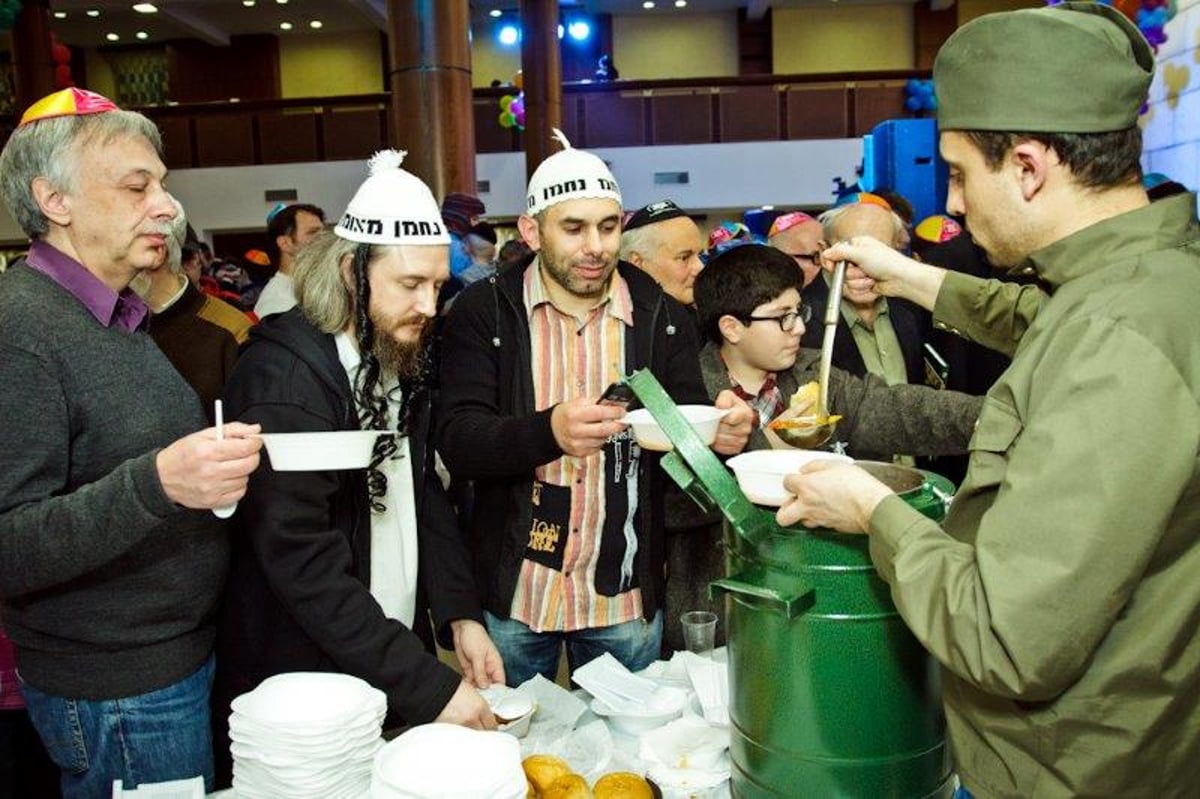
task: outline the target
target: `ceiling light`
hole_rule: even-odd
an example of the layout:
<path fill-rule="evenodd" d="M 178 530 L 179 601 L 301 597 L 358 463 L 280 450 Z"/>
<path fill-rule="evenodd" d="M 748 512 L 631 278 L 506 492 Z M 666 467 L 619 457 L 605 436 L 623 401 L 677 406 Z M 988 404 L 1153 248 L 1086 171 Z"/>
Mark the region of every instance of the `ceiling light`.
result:
<path fill-rule="evenodd" d="M 137 31 L 135 35 L 138 40 L 144 40 L 148 39 L 149 35 L 146 31 Z"/>
<path fill-rule="evenodd" d="M 54 11 L 53 16 L 57 19 L 67 19 L 67 13 L 63 11 Z"/>
<path fill-rule="evenodd" d="M 95 18 L 100 16 L 100 11 L 96 9 L 89 9 L 85 12 L 88 17 Z"/>
<path fill-rule="evenodd" d="M 285 31 L 289 31 L 293 29 L 292 23 L 286 21 L 279 24 L 280 29 Z"/>
<path fill-rule="evenodd" d="M 142 3 L 138 3 L 132 6 L 133 10 L 139 13 L 146 14 L 152 14 L 157 12 L 158 8 L 151 3 L 143 2 Z"/>
<path fill-rule="evenodd" d="M 569 23 L 568 32 L 571 37 L 577 41 L 583 41 L 587 39 L 591 32 L 590 26 L 586 21 L 580 20 Z"/>
<path fill-rule="evenodd" d="M 242 0 L 242 5 L 246 7 L 254 7 L 256 3 L 256 0 Z"/>
<path fill-rule="evenodd" d="M 501 9 L 492 9 L 489 13 L 490 16 L 494 18 L 498 18 L 503 15 Z"/>
<path fill-rule="evenodd" d="M 564 26 L 560 23 L 557 27 L 557 36 L 560 40 L 564 37 L 565 30 Z"/>
<path fill-rule="evenodd" d="M 654 0 L 646 0 L 642 3 L 642 7 L 647 10 L 655 8 L 655 4 Z"/>
<path fill-rule="evenodd" d="M 105 35 L 106 40 L 113 42 L 119 41 L 120 38 L 118 34 L 114 32 L 110 32 Z"/>
<path fill-rule="evenodd" d="M 283 5 L 287 5 L 288 0 L 276 0 L 277 4 Z"/>
<path fill-rule="evenodd" d="M 519 31 L 517 27 L 513 25 L 504 25 L 499 30 L 497 35 L 499 43 L 506 46 L 511 46 L 517 43 L 519 39 Z"/>
<path fill-rule="evenodd" d="M 309 23 L 309 27 L 313 29 L 322 29 L 323 25 L 322 21 L 318 20 L 311 20 Z"/>
<path fill-rule="evenodd" d="M 683 8 L 687 6 L 687 0 L 675 0 L 674 4 L 676 8 Z"/>

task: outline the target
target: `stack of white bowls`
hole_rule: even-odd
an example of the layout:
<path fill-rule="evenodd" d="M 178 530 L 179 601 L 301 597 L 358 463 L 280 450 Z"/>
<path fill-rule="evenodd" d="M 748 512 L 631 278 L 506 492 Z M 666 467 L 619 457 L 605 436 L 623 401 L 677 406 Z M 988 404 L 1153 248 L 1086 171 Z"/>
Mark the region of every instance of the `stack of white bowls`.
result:
<path fill-rule="evenodd" d="M 520 746 L 515 737 L 501 732 L 483 732 L 448 724 L 435 723 L 415 727 L 383 746 L 376 756 L 371 779 L 371 799 L 526 799 L 527 783 L 521 764 Z"/>
<path fill-rule="evenodd" d="M 277 675 L 263 681 L 256 689 L 233 700 L 230 721 L 231 752 L 233 757 L 233 788 L 240 799 L 362 799 L 369 791 L 373 758 L 381 746 L 381 725 L 386 712 L 386 695 L 357 678 L 343 674 L 298 672 Z"/>

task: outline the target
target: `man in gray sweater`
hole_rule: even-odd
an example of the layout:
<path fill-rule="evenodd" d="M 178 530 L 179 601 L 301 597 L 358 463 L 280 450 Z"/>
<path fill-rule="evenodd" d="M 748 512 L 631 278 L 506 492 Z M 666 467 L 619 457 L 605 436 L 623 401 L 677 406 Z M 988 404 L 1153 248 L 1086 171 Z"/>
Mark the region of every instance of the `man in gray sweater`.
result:
<path fill-rule="evenodd" d="M 241 498 L 261 447 L 255 425 L 229 424 L 221 441 L 207 424 L 198 399 L 145 332 L 147 308 L 127 286 L 137 272 L 156 266 L 164 256 L 168 223 L 177 212 L 163 185 L 160 136 L 150 121 L 91 92 L 68 88 L 29 108 L 0 155 L 0 193 L 32 243 L 28 254 L 0 277 L 0 505 L 0 613 L 13 640 L 31 719 L 61 773 L 66 799 L 108 797 L 115 778 L 132 785 L 203 775 L 211 783 L 212 755 L 207 702 L 212 673 L 213 617 L 225 577 L 228 553 L 223 525 L 208 511 Z"/>

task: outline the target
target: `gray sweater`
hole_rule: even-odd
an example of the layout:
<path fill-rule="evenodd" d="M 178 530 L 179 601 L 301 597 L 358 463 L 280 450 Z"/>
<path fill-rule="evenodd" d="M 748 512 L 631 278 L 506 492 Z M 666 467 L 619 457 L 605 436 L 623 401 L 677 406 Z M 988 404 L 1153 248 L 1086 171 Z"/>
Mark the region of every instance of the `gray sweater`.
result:
<path fill-rule="evenodd" d="M 227 543 L 222 524 L 209 512 L 180 509 L 164 494 L 154 462 L 159 448 L 206 425 L 197 397 L 145 333 L 102 327 L 77 299 L 51 279 L 20 262 L 0 276 L 0 598 L 3 623 L 15 644 L 22 678 L 41 691 L 68 698 L 107 699 L 135 695 L 170 685 L 194 671 L 212 651 L 212 621 L 227 567 Z"/>

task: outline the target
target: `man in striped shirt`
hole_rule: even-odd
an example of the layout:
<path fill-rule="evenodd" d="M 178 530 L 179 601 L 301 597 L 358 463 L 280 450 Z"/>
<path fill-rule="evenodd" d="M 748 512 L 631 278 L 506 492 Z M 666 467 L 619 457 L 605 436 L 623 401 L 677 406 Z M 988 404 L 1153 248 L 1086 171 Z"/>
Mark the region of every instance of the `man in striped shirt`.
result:
<path fill-rule="evenodd" d="M 563 644 L 572 670 L 606 652 L 634 671 L 649 665 L 660 653 L 665 552 L 662 511 L 663 476 L 654 457 L 641 452 L 620 420 L 623 410 L 596 403 L 606 386 L 637 369 L 650 368 L 677 402 L 707 403 L 698 363 L 698 346 L 689 314 L 647 275 L 619 259 L 621 206 L 618 184 L 600 158 L 567 147 L 540 165 L 529 183 L 527 212 L 517 223 L 536 256 L 464 291 L 448 316 L 444 337 L 439 449 L 452 474 L 475 483 L 475 499 L 469 532 L 489 632 L 503 657 L 509 683 L 515 686 L 539 672 L 553 680 Z M 726 455 L 741 451 L 749 437 L 753 411 L 728 391 L 715 404 L 734 409 L 724 419 L 713 449 Z"/>

